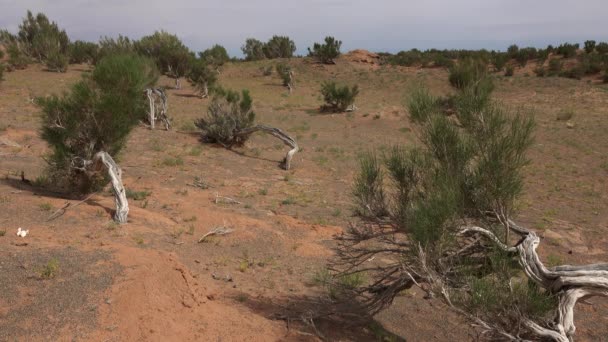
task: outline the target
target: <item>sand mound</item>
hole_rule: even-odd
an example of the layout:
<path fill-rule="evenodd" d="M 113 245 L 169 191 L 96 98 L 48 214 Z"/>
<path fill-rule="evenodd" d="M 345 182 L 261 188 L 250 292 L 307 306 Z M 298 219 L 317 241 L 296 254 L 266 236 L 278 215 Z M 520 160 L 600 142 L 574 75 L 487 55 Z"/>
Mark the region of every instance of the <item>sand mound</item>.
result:
<path fill-rule="evenodd" d="M 380 65 L 380 57 L 378 54 L 365 50 L 361 49 L 357 49 L 349 52 L 343 55 L 343 58 L 350 62 L 357 63 L 362 63 L 374 65 Z"/>

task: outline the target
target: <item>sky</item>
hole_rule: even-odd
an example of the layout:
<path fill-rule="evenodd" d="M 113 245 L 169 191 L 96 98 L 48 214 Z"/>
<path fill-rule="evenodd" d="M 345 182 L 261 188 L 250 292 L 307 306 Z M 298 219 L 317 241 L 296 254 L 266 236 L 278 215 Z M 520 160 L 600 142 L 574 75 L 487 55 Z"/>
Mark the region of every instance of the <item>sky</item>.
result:
<path fill-rule="evenodd" d="M 464 49 L 489 49 L 504 50 L 510 45 L 545 47 L 549 44 L 555 45 L 566 41 L 581 43 L 586 40 L 608 41 L 608 0 L 602 0 L 402 0 L 162 0 L 0 0 L 0 27 L 15 33 L 27 10 L 44 13 L 66 31 L 72 40 L 98 41 L 101 36 L 115 36 L 122 34 L 136 39 L 162 29 L 177 35 L 194 51 L 201 51 L 217 43 L 225 46 L 231 55 L 241 57 L 240 46 L 250 37 L 265 41 L 274 35 L 287 35 L 296 42 L 297 54 L 306 54 L 307 47 L 329 35 L 343 41 L 342 51 L 359 48 L 380 52 L 396 52 L 413 48 Z"/>

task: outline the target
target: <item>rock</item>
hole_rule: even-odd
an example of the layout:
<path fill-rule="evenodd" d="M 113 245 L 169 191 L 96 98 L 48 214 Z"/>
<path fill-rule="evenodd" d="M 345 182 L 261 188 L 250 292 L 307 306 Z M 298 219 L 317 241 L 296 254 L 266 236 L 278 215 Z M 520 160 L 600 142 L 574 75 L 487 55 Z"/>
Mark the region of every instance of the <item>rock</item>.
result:
<path fill-rule="evenodd" d="M 574 128 L 575 127 L 575 123 L 569 121 L 569 122 L 566 123 L 566 127 L 570 129 Z"/>

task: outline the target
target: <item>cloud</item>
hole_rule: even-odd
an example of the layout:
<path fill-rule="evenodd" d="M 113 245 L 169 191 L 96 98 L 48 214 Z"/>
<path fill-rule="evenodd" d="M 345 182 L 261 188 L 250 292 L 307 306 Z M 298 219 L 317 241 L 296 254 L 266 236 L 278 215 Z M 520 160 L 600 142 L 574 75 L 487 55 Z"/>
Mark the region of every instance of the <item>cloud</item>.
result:
<path fill-rule="evenodd" d="M 296 43 L 299 53 L 305 53 L 306 47 L 328 35 L 333 35 L 344 42 L 343 49 L 364 48 L 373 50 L 394 51 L 413 48 L 482 48 L 503 49 L 512 43 L 542 46 L 567 40 L 581 42 L 587 39 L 608 40 L 608 22 L 603 17 L 608 9 L 608 4 L 603 0 L 586 0 L 583 6 L 580 2 L 567 0 L 538 0 L 534 1 L 512 0 L 464 0 L 456 1 L 434 0 L 381 0 L 377 1 L 347 0 L 149 0 L 0 0 L 0 26 L 15 31 L 27 9 L 43 12 L 66 29 L 72 38 L 96 41 L 103 35 L 115 36 L 121 33 L 136 39 L 161 28 L 178 35 L 194 50 L 202 50 L 216 43 L 226 46 L 230 53 L 240 55 L 240 47 L 248 36 L 266 40 L 274 34 L 290 36 Z"/>

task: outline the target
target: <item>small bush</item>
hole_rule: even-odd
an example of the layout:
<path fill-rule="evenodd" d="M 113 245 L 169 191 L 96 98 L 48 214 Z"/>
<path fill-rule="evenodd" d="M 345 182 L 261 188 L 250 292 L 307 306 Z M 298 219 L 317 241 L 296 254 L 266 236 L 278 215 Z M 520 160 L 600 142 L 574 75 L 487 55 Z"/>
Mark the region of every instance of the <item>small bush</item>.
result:
<path fill-rule="evenodd" d="M 563 64 L 561 60 L 557 59 L 551 59 L 549 62 L 547 74 L 549 76 L 555 76 L 560 74 L 562 70 L 563 66 Z"/>
<path fill-rule="evenodd" d="M 373 154 L 369 153 L 364 155 L 360 158 L 360 171 L 356 178 L 353 189 L 353 193 L 356 203 L 356 213 L 362 217 L 373 218 L 382 217 L 388 214 L 386 203 L 386 199 L 383 182 L 384 176 L 379 159 Z"/>
<path fill-rule="evenodd" d="M 260 67 L 260 70 L 263 76 L 271 76 L 273 71 L 273 67 L 274 66 L 270 65 L 265 67 Z"/>
<path fill-rule="evenodd" d="M 141 200 L 145 199 L 152 193 L 149 191 L 137 191 L 127 188 L 126 191 L 126 195 L 128 199 Z"/>
<path fill-rule="evenodd" d="M 98 46 L 94 43 L 77 40 L 69 45 L 69 49 L 70 63 L 73 64 L 92 63 L 96 58 L 98 51 Z"/>
<path fill-rule="evenodd" d="M 295 44 L 289 37 L 285 36 L 273 36 L 263 47 L 263 51 L 266 58 L 272 59 L 277 58 L 291 58 L 296 50 Z"/>
<path fill-rule="evenodd" d="M 45 64 L 49 71 L 60 72 L 66 72 L 68 67 L 69 59 L 68 55 L 62 53 L 58 51 L 53 52 L 48 54 Z"/>
<path fill-rule="evenodd" d="M 568 58 L 576 56 L 576 53 L 579 47 L 579 43 L 575 44 L 565 43 L 558 46 L 556 50 L 558 54 L 562 55 L 564 58 Z"/>
<path fill-rule="evenodd" d="M 41 279 L 50 279 L 55 277 L 59 270 L 59 262 L 57 259 L 53 258 L 46 264 L 40 268 L 38 272 Z"/>
<path fill-rule="evenodd" d="M 288 86 L 292 80 L 291 79 L 291 74 L 290 76 L 291 71 L 291 67 L 285 63 L 278 63 L 275 68 L 277 73 L 282 80 L 283 86 Z"/>
<path fill-rule="evenodd" d="M 252 61 L 261 60 L 265 58 L 264 49 L 264 43 L 256 39 L 252 38 L 248 38 L 245 43 L 241 48 L 241 50 L 245 56 L 245 60 Z"/>
<path fill-rule="evenodd" d="M 584 42 L 584 49 L 587 54 L 594 52 L 596 45 L 596 41 L 594 40 L 588 40 Z"/>
<path fill-rule="evenodd" d="M 504 76 L 505 75 L 506 77 L 510 77 L 514 75 L 514 67 L 512 65 L 508 65 L 506 68 Z"/>
<path fill-rule="evenodd" d="M 255 113 L 252 109 L 252 99 L 248 90 L 243 90 L 241 94 L 234 91 L 220 89 L 208 108 L 207 116 L 196 121 L 195 125 L 202 131 L 201 136 L 203 142 L 212 143 L 218 143 L 227 147 L 243 145 L 251 134 L 237 134 L 244 130 L 253 127 L 255 119 Z"/>
<path fill-rule="evenodd" d="M 214 46 L 206 50 L 199 53 L 199 58 L 207 64 L 212 65 L 218 67 L 223 65 L 230 60 L 230 58 L 225 48 L 219 44 L 215 44 Z"/>
<path fill-rule="evenodd" d="M 598 53 L 603 54 L 604 54 L 608 53 L 608 43 L 604 42 L 599 42 L 601 43 L 598 43 L 595 49 Z"/>
<path fill-rule="evenodd" d="M 343 43 L 333 37 L 329 36 L 325 38 L 325 44 L 314 43 L 313 48 L 308 48 L 309 56 L 317 59 L 321 62 L 327 64 L 333 64 L 335 59 L 340 55 L 340 48 Z"/>
<path fill-rule="evenodd" d="M 217 81 L 217 72 L 211 68 L 207 62 L 203 59 L 199 58 L 192 63 L 192 66 L 188 74 L 187 78 L 190 83 L 193 87 L 198 90 L 201 97 L 206 97 L 208 94 L 210 89 L 212 90 Z"/>
<path fill-rule="evenodd" d="M 347 85 L 340 86 L 332 81 L 327 81 L 322 84 L 321 93 L 324 99 L 325 103 L 322 107 L 322 110 L 326 110 L 334 112 L 343 112 L 350 106 L 354 104 L 355 99 L 359 92 L 357 84 L 351 87 Z"/>
<path fill-rule="evenodd" d="M 493 61 L 492 61 L 495 67 L 497 72 L 498 72 L 502 71 L 506 64 L 508 60 L 508 56 L 506 54 L 502 53 L 498 53 L 494 56 Z"/>
<path fill-rule="evenodd" d="M 541 66 L 539 66 L 534 69 L 534 73 L 535 73 L 537 77 L 543 77 L 547 75 L 547 72 L 545 68 Z"/>
<path fill-rule="evenodd" d="M 481 79 L 487 74 L 487 65 L 482 61 L 478 59 L 467 59 L 460 61 L 449 70 L 449 81 L 451 85 L 458 89 L 463 89 L 468 87 L 479 81 Z"/>

